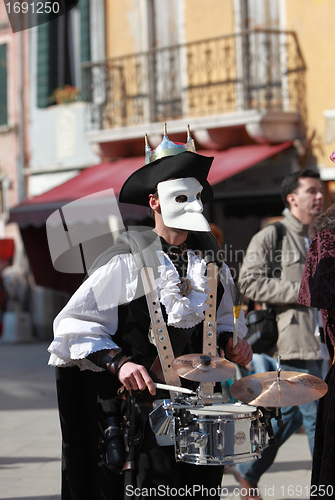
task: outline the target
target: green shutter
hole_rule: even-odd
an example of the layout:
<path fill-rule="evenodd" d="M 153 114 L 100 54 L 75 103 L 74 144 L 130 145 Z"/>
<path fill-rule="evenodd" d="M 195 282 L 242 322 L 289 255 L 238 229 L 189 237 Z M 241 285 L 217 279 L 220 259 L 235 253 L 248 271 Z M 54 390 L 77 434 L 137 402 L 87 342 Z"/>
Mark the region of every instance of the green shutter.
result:
<path fill-rule="evenodd" d="M 7 46 L 8 45 L 4 44 L 0 46 L 0 125 L 7 125 L 8 121 L 7 110 Z"/>
<path fill-rule="evenodd" d="M 37 27 L 38 36 L 37 37 L 37 106 L 42 108 L 50 105 L 49 98 L 57 86 L 57 73 L 58 69 L 57 64 L 57 19 L 41 24 Z"/>
<path fill-rule="evenodd" d="M 47 23 L 49 26 L 49 52 L 48 50 L 49 58 L 48 62 L 49 66 L 49 96 L 51 96 L 54 91 L 60 85 L 59 78 L 58 55 L 58 47 L 59 29 L 58 22 L 59 18 L 56 18 Z"/>
<path fill-rule="evenodd" d="M 46 23 L 38 25 L 37 30 L 37 98 L 37 107 L 46 107 L 50 104 L 48 103 L 49 93 L 49 67 L 48 63 L 49 51 L 49 23 Z"/>
<path fill-rule="evenodd" d="M 91 61 L 90 40 L 90 4 L 89 0 L 79 0 L 80 16 L 80 63 Z M 89 68 L 84 68 L 82 71 L 81 96 L 84 101 L 89 101 L 90 99 L 89 83 L 90 79 L 90 72 Z"/>
<path fill-rule="evenodd" d="M 90 50 L 90 4 L 89 0 L 79 0 L 80 18 L 80 58 L 81 62 L 85 62 L 90 61 L 91 57 Z"/>

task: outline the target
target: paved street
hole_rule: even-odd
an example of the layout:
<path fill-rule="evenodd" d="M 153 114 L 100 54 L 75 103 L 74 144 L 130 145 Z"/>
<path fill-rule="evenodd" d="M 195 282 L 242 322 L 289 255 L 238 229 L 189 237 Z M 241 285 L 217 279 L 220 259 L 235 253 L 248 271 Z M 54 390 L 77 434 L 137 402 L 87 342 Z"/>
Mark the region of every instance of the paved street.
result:
<path fill-rule="evenodd" d="M 60 433 L 55 390 L 54 373 L 53 369 L 47 366 L 48 355 L 46 343 L 12 344 L 0 344 L 0 499 L 23 500 L 60 500 Z M 311 462 L 306 435 L 296 433 L 280 450 L 275 463 L 267 474 L 261 479 L 260 488 L 264 499 L 296 499 L 305 500 L 309 498 L 308 490 Z M 229 472 L 223 479 L 223 498 L 239 498 L 236 481 Z"/>
<path fill-rule="evenodd" d="M 58 418 L 54 376 L 54 370 L 47 366 L 48 354 L 46 350 L 48 344 L 42 343 L 16 344 L 0 344 L 0 437 L 1 441 L 0 456 L 0 499 L 31 500 L 60 500 L 60 431 Z"/>

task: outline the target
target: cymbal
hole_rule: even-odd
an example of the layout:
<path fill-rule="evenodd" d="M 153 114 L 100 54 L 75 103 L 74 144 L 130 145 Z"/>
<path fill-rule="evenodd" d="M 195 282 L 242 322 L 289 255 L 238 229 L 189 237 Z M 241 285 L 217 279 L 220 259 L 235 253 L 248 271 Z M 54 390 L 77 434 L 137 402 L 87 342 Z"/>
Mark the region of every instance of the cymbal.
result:
<path fill-rule="evenodd" d="M 311 402 L 320 398 L 326 394 L 328 387 L 326 383 L 321 379 L 317 377 L 303 372 L 283 371 L 280 374 L 279 383 L 277 380 L 277 371 L 269 372 L 259 373 L 244 377 L 233 383 L 230 389 L 231 395 L 237 400 L 254 406 L 269 407 L 277 407 L 294 406 Z"/>
<path fill-rule="evenodd" d="M 183 378 L 190 380 L 201 382 L 216 382 L 228 380 L 234 376 L 236 372 L 234 364 L 223 358 L 214 356 L 209 356 L 201 354 L 187 354 L 176 358 L 172 363 L 172 368 Z"/>

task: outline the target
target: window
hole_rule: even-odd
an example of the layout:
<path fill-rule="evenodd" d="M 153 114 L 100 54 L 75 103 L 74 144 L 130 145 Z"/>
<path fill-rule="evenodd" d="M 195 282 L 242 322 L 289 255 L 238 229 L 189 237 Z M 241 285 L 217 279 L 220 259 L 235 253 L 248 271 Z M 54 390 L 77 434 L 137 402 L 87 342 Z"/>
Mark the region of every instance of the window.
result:
<path fill-rule="evenodd" d="M 73 8 L 64 15 L 38 26 L 37 65 L 37 103 L 38 107 L 46 107 L 53 103 L 51 97 L 57 88 L 63 88 L 67 85 L 81 89 L 82 87 L 80 63 L 90 61 L 90 16 L 89 11 L 90 7 L 89 0 L 80 0 L 77 6 Z"/>
<path fill-rule="evenodd" d="M 167 116 L 178 118 L 182 115 L 181 79 L 180 72 L 182 65 L 180 58 L 180 50 L 177 48 L 169 48 L 156 52 L 154 60 L 150 61 L 149 73 L 155 75 L 154 88 L 150 88 L 151 108 L 156 110 L 151 117 L 152 121 L 162 120 Z M 160 0 L 150 0 L 149 4 L 149 43 L 150 49 L 173 47 L 178 46 L 180 39 L 180 4 L 179 0 L 172 0 L 169 2 L 163 2 Z"/>
<path fill-rule="evenodd" d="M 7 100 L 7 44 L 2 44 L 0 47 L 0 125 L 8 125 Z"/>

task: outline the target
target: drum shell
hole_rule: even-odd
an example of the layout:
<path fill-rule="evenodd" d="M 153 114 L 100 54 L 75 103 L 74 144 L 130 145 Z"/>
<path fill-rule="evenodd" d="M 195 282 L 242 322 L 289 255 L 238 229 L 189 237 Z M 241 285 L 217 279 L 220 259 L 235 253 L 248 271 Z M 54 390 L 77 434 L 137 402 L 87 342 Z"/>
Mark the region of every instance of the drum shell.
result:
<path fill-rule="evenodd" d="M 177 460 L 197 465 L 228 465 L 252 461 L 260 458 L 262 451 L 266 446 L 266 432 L 263 425 L 259 421 L 259 413 L 256 408 L 245 405 L 227 405 L 223 404 L 197 410 L 192 408 L 189 413 L 187 426 L 180 426 L 176 421 L 176 435 L 175 448 Z"/>

